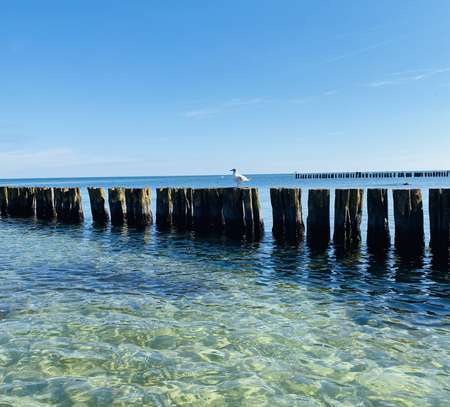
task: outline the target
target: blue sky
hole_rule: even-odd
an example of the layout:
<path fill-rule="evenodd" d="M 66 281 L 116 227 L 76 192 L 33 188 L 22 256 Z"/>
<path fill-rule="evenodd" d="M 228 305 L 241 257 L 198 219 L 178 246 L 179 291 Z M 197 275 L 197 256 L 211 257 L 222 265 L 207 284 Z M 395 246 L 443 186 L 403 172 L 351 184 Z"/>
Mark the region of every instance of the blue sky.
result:
<path fill-rule="evenodd" d="M 0 0 L 0 178 L 16 177 L 205 174 L 221 174 L 235 166 L 245 173 L 346 170 L 450 168 L 450 0 L 311 0 L 143 1 L 96 1 Z"/>

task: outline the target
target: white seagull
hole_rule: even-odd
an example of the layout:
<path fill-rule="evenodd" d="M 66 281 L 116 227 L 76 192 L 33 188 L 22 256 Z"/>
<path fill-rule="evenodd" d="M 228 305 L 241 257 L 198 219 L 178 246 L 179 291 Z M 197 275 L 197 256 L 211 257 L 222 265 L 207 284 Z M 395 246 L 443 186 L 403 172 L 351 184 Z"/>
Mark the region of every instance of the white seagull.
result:
<path fill-rule="evenodd" d="M 248 182 L 251 180 L 245 176 L 241 174 L 234 168 L 231 170 L 230 170 L 233 174 L 234 179 L 236 183 L 237 187 L 239 187 L 242 182 Z"/>

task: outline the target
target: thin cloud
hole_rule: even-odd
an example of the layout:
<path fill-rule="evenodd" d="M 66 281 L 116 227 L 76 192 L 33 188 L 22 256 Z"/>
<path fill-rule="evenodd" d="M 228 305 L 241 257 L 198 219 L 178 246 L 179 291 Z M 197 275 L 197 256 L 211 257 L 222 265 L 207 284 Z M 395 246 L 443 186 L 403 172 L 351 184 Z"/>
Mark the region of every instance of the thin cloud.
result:
<path fill-rule="evenodd" d="M 197 110 L 192 110 L 181 113 L 182 116 L 186 118 L 193 119 L 201 119 L 211 117 L 218 113 L 221 110 L 215 109 L 195 109 Z"/>
<path fill-rule="evenodd" d="M 339 92 L 336 90 L 330 90 L 326 91 L 322 94 L 325 96 L 331 96 L 336 94 Z"/>
<path fill-rule="evenodd" d="M 382 41 L 368 46 L 350 51 L 348 53 L 344 53 L 331 58 L 325 61 L 325 63 L 330 63 L 335 62 L 351 57 L 357 56 L 363 54 L 390 44 L 394 42 L 394 40 L 390 39 L 388 40 Z"/>
<path fill-rule="evenodd" d="M 390 77 L 384 80 L 374 81 L 365 84 L 365 86 L 374 88 L 378 88 L 386 86 L 396 85 L 400 85 L 412 82 L 420 81 L 422 80 L 431 78 L 438 75 L 450 72 L 450 67 L 443 68 L 431 69 L 409 70 L 403 71 L 390 74 Z"/>
<path fill-rule="evenodd" d="M 213 107 L 202 108 L 190 110 L 181 113 L 182 117 L 190 119 L 204 119 L 216 116 L 217 115 L 229 111 L 246 107 L 247 106 L 251 106 L 260 105 L 266 101 L 262 98 L 253 98 L 247 99 L 235 98 L 237 99 L 232 99 L 217 106 Z"/>

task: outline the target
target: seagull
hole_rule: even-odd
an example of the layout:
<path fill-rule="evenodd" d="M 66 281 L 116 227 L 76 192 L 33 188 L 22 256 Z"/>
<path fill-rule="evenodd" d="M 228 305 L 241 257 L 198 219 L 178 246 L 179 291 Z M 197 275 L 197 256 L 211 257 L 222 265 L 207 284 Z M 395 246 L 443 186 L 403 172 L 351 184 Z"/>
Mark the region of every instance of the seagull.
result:
<path fill-rule="evenodd" d="M 251 180 L 245 176 L 241 174 L 234 168 L 230 170 L 233 174 L 234 179 L 236 183 L 237 187 L 239 187 L 242 182 L 248 182 Z"/>

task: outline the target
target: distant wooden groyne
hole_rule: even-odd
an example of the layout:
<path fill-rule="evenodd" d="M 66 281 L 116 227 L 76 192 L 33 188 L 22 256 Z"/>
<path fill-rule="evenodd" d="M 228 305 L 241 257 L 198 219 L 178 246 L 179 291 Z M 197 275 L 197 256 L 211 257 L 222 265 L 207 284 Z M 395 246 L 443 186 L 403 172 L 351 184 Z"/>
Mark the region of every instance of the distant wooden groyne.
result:
<path fill-rule="evenodd" d="M 421 178 L 444 177 L 450 177 L 450 170 L 440 170 L 438 171 L 384 171 L 362 172 L 342 172 L 320 173 L 300 173 L 298 172 L 294 173 L 295 179 L 361 179 L 384 178 Z"/>
<path fill-rule="evenodd" d="M 309 189 L 308 194 L 308 213 L 305 227 L 302 208 L 302 190 L 298 188 L 271 188 L 270 193 L 274 239 L 279 242 L 298 243 L 306 239 L 310 247 L 321 249 L 328 247 L 331 240 L 337 248 L 346 249 L 359 246 L 362 240 L 361 226 L 364 211 L 363 198 L 367 195 L 367 243 L 369 248 L 377 250 L 386 249 L 391 243 L 388 215 L 389 190 L 383 188 L 367 189 L 336 189 L 334 196 L 334 233 L 331 237 L 330 212 L 330 189 Z M 156 226 L 162 231 L 170 229 L 200 233 L 221 234 L 234 238 L 256 241 L 263 237 L 264 225 L 258 188 L 157 188 L 156 193 Z M 34 217 L 41 220 L 75 224 L 85 221 L 80 188 L 16 187 L 2 187 L 0 189 L 0 216 L 5 217 Z M 150 188 L 110 188 L 107 192 L 102 188 L 93 188 L 88 189 L 93 222 L 100 225 L 110 224 L 117 226 L 126 224 L 132 227 L 145 227 L 153 223 Z M 393 189 L 392 193 L 395 225 L 395 244 L 398 249 L 411 254 L 419 253 L 424 246 L 424 213 L 421 189 Z M 450 189 L 429 189 L 430 244 L 433 250 L 448 253 L 450 246 Z"/>

